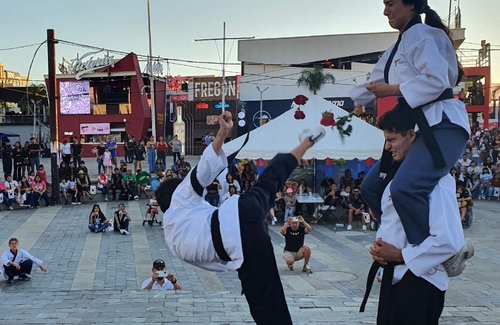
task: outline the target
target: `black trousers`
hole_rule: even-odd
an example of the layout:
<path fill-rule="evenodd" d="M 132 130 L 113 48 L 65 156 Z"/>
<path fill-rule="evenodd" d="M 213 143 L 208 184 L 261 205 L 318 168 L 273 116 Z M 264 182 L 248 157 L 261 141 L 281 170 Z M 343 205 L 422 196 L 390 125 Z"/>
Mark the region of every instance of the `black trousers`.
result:
<path fill-rule="evenodd" d="M 400 282 L 392 286 L 390 300 L 389 305 L 391 306 L 388 320 L 382 320 L 378 315 L 377 325 L 435 325 L 439 324 L 439 318 L 443 310 L 445 297 L 445 291 L 441 291 L 433 285 L 424 279 L 416 276 L 409 270 L 408 270 Z"/>
<path fill-rule="evenodd" d="M 13 265 L 5 266 L 4 264 L 4 269 L 5 273 L 9 278 L 17 275 L 24 274 L 30 274 L 32 269 L 33 263 L 32 259 L 28 259 L 19 263 L 20 267 L 18 271 Z"/>
<path fill-rule="evenodd" d="M 282 285 L 277 267 L 273 248 L 267 227 L 266 219 L 270 210 L 274 205 L 276 193 L 281 189 L 290 174 L 297 165 L 297 159 L 291 154 L 279 154 L 271 161 L 254 186 L 241 195 L 238 202 L 239 218 L 244 261 L 241 267 L 237 272 L 242 285 L 242 292 L 245 296 L 249 306 L 251 314 L 256 324 L 283 325 L 293 323 L 287 306 Z"/>

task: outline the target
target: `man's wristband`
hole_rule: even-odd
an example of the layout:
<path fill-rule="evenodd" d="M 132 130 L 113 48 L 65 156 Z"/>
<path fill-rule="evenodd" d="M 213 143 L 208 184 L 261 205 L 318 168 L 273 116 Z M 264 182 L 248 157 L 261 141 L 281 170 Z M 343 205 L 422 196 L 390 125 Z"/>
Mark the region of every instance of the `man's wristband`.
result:
<path fill-rule="evenodd" d="M 177 283 L 177 279 L 173 280 L 175 281 L 171 281 L 172 284 L 176 284 Z"/>

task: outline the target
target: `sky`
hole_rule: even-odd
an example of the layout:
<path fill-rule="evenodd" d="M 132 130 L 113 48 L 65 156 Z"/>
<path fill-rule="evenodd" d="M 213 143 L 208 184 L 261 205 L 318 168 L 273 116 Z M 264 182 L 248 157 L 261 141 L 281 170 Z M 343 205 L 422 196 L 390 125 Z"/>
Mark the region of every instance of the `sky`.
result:
<path fill-rule="evenodd" d="M 265 38 L 392 31 L 383 12 L 383 0 L 222 0 L 150 0 L 152 32 L 153 55 L 168 58 L 214 62 L 214 64 L 169 62 L 164 68 L 164 73 L 172 75 L 220 75 L 222 48 L 222 42 L 192 42 L 197 39 L 222 37 L 222 25 L 226 21 L 226 37 L 248 37 Z M 46 39 L 47 29 L 55 29 L 56 39 L 103 48 L 148 55 L 148 37 L 147 0 L 0 0 L 1 15 L 0 26 L 0 62 L 5 63 L 5 69 L 19 72 L 26 77 L 37 46 Z M 462 13 L 462 27 L 466 27 L 466 40 L 462 47 L 466 53 L 471 54 L 480 47 L 480 42 L 484 39 L 492 45 L 492 82 L 500 82 L 500 36 L 498 22 L 500 15 L 500 0 L 451 0 L 453 9 L 459 2 Z M 29 78 L 39 83 L 47 72 L 47 48 L 44 44 L 35 56 Z M 92 50 L 83 47 L 58 44 L 56 50 L 58 64 L 62 58 L 72 59 Z M 238 74 L 237 42 L 226 41 L 227 61 L 234 64 L 227 67 L 228 75 Z M 450 0 L 429 0 L 429 5 L 442 17 L 447 17 Z M 18 49 L 8 49 L 32 44 L 36 45 Z"/>

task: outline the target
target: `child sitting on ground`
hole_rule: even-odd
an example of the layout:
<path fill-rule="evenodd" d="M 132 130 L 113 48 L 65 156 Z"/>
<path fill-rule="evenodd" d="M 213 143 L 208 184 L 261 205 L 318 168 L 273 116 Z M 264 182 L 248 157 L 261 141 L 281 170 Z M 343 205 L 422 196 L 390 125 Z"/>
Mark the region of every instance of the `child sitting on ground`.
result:
<path fill-rule="evenodd" d="M 69 204 L 68 199 L 67 192 L 68 194 L 68 186 L 69 184 L 67 183 L 65 178 L 64 177 L 61 179 L 60 186 L 60 193 L 65 199 L 65 204 Z"/>

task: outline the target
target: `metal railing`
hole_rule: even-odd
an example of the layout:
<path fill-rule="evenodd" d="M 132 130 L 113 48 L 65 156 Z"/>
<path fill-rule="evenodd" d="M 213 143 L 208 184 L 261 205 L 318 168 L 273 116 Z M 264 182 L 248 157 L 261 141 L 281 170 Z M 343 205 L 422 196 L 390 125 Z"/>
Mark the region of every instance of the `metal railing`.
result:
<path fill-rule="evenodd" d="M 0 125 L 4 124 L 23 125 L 33 125 L 33 119 L 34 119 L 33 115 L 0 115 Z M 48 125 L 49 120 L 46 116 L 47 122 L 43 122 L 43 115 L 38 115 L 35 117 L 36 121 L 36 125 L 41 124 L 44 126 Z"/>

